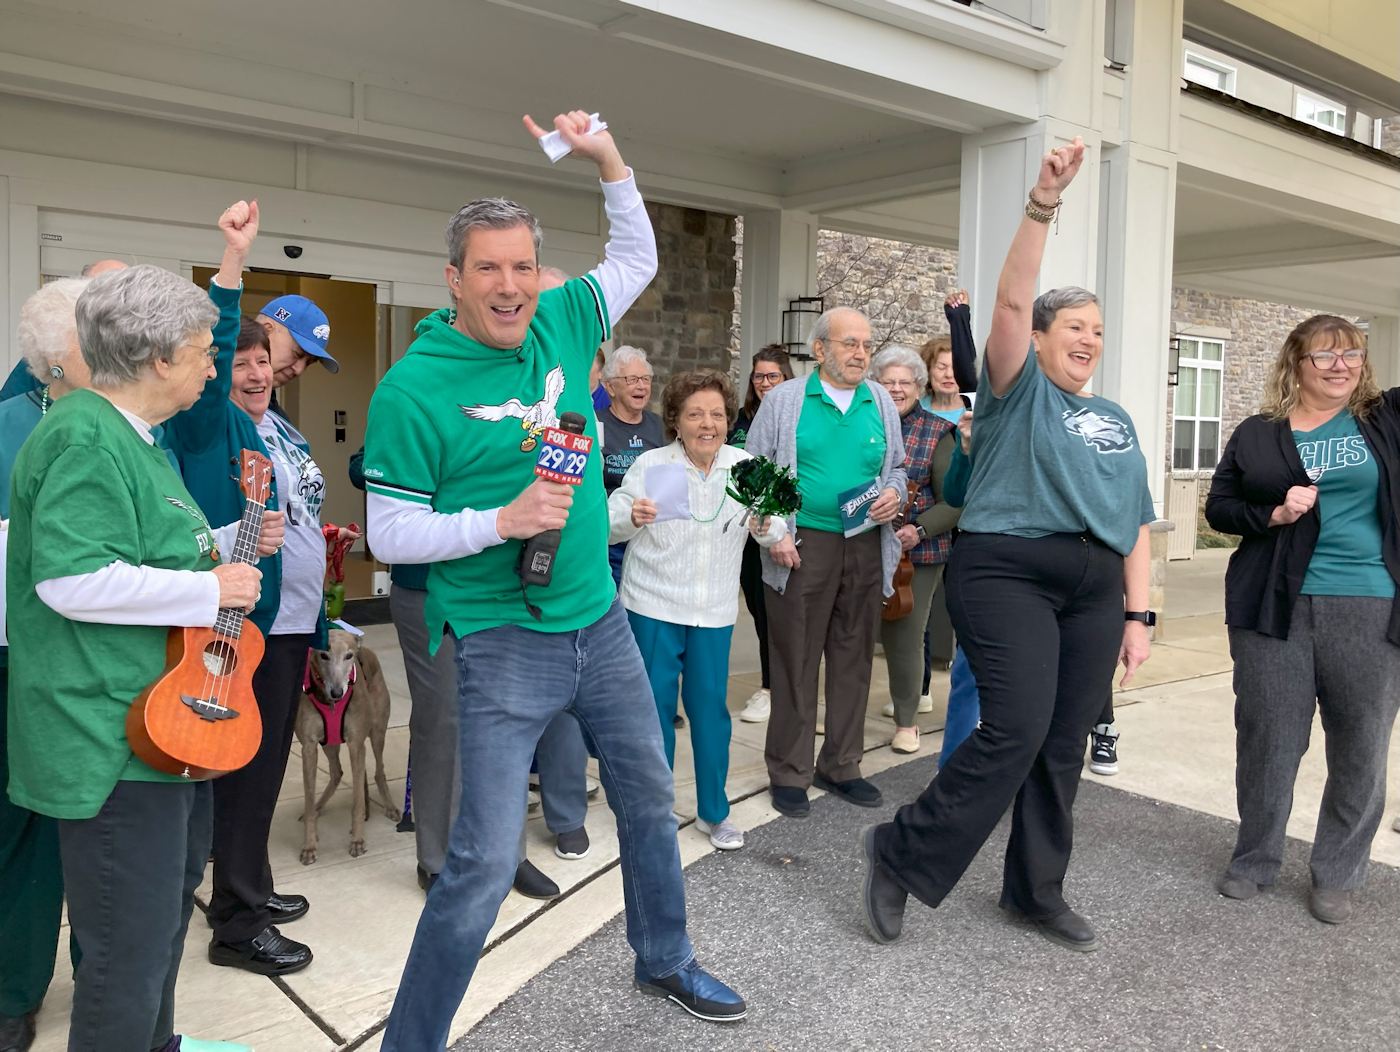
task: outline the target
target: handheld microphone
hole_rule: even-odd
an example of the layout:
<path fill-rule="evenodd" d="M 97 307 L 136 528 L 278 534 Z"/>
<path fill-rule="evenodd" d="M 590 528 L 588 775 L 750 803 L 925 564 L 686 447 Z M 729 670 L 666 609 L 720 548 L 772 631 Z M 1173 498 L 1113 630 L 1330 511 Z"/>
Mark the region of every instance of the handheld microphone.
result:
<path fill-rule="evenodd" d="M 559 428 L 545 428 L 543 442 L 535 468 L 536 476 L 577 486 L 582 483 L 593 441 L 583 433 L 586 421 L 583 415 L 575 412 L 561 414 Z M 553 569 L 563 531 L 556 529 L 542 532 L 528 539 L 523 546 L 519 572 L 522 588 L 530 586 L 544 587 L 550 585 Z M 537 620 L 540 616 L 538 609 L 530 605 L 527 599 L 527 606 Z"/>

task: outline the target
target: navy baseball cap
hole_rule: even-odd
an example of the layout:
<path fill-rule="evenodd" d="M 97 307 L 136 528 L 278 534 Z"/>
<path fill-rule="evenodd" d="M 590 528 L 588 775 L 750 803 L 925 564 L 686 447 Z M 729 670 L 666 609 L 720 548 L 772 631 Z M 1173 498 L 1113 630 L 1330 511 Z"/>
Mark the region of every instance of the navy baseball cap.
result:
<path fill-rule="evenodd" d="M 285 326 L 301 349 L 310 355 L 319 359 L 330 373 L 338 373 L 338 363 L 326 350 L 330 335 L 330 328 L 326 314 L 312 300 L 299 295 L 286 295 L 272 300 L 259 311 L 259 316 L 265 316 Z"/>

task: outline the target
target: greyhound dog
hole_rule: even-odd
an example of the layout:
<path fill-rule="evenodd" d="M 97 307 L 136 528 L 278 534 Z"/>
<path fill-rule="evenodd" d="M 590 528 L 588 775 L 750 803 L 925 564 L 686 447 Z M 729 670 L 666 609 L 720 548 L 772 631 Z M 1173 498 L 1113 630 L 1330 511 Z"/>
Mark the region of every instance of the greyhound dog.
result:
<path fill-rule="evenodd" d="M 350 855 L 355 858 L 366 852 L 364 823 L 368 816 L 369 802 L 365 741 L 371 742 L 377 766 L 375 780 L 386 816 L 395 823 L 402 816 L 391 803 L 385 772 L 383 754 L 391 702 L 378 657 L 353 632 L 331 629 L 326 650 L 311 650 L 295 727 L 302 753 L 305 806 L 303 817 L 305 837 L 300 859 L 305 866 L 316 862 L 318 845 L 317 822 L 319 813 L 336 790 L 342 778 L 340 743 L 349 744 L 352 793 Z M 316 800 L 317 746 L 323 747 L 329 764 L 330 783 L 320 798 Z"/>

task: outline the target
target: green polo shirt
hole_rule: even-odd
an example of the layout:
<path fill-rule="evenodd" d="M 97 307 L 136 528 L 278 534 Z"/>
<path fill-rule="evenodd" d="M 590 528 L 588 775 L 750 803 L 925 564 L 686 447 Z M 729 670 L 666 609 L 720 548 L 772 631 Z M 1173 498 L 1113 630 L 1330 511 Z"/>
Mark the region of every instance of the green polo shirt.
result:
<path fill-rule="evenodd" d="M 818 371 L 808 376 L 796 435 L 797 473 L 802 505 L 796 517 L 797 526 L 842 534 L 838 495 L 880 476 L 886 451 L 886 437 L 880 411 L 868 386 L 863 383 L 856 388 L 849 408 L 843 413 L 823 388 Z"/>
<path fill-rule="evenodd" d="M 160 448 L 147 443 L 111 403 L 90 390 L 78 390 L 57 401 L 20 450 L 12 471 L 6 588 L 10 654 L 8 727 L 10 767 L 9 796 L 16 805 L 62 820 L 94 817 L 119 780 L 174 782 L 183 780 L 152 769 L 131 753 L 124 722 L 134 698 L 165 669 L 168 627 L 70 621 L 41 602 L 34 588 L 41 581 L 95 572 L 116 561 L 171 570 L 210 571 L 219 563 L 210 526 Z"/>

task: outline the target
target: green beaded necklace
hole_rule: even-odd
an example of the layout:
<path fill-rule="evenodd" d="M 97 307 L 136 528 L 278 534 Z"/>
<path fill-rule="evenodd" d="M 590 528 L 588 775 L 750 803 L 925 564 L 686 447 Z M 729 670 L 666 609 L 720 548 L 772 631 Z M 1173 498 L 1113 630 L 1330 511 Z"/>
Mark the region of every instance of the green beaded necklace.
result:
<path fill-rule="evenodd" d="M 701 518 L 696 516 L 693 511 L 689 514 L 692 520 L 701 524 L 712 522 L 717 518 L 721 511 L 726 498 L 729 480 L 729 469 L 720 469 L 723 476 L 721 491 L 721 499 L 711 515 L 707 518 Z M 689 458 L 687 454 L 683 454 L 689 464 L 698 468 Z M 707 482 L 709 477 L 704 476 Z"/>

